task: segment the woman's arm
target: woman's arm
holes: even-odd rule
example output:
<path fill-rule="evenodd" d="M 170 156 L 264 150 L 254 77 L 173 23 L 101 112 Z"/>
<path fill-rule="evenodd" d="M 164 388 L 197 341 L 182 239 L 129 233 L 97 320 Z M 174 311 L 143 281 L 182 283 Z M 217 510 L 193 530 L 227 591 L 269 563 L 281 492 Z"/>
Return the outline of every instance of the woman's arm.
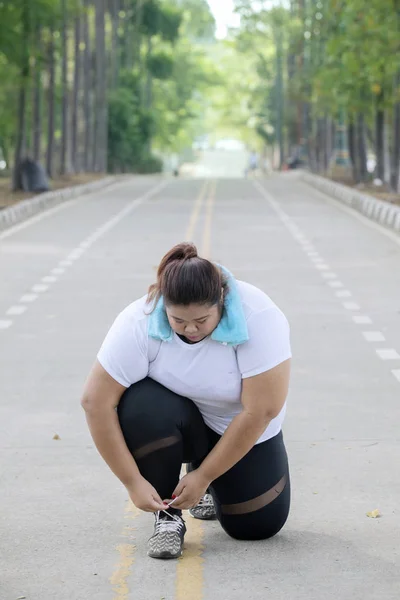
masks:
<path fill-rule="evenodd" d="M 135 461 L 126 444 L 119 423 L 116 408 L 126 388 L 113 379 L 100 364 L 97 360 L 90 373 L 85 386 L 81 403 L 85 411 L 90 433 L 99 452 L 112 471 L 120 480 L 127 489 L 136 506 L 141 509 L 153 511 L 165 508 L 160 498 L 154 489 L 141 475 Z"/>
<path fill-rule="evenodd" d="M 198 469 L 205 480 L 211 482 L 225 473 L 244 457 L 254 446 L 271 421 L 278 416 L 284 405 L 288 393 L 291 361 L 287 360 L 271 370 L 243 380 L 242 397 L 243 410 L 231 423 L 220 440 Z"/>

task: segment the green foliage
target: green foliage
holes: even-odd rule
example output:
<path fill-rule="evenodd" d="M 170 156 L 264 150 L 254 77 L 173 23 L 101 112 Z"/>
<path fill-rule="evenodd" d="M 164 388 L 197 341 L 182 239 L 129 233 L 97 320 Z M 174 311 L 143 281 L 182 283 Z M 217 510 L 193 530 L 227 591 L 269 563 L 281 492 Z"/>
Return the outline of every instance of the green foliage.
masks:
<path fill-rule="evenodd" d="M 163 50 L 158 50 L 147 57 L 146 62 L 146 66 L 154 78 L 164 80 L 171 78 L 173 73 L 174 65 L 174 61 L 172 55 Z"/>

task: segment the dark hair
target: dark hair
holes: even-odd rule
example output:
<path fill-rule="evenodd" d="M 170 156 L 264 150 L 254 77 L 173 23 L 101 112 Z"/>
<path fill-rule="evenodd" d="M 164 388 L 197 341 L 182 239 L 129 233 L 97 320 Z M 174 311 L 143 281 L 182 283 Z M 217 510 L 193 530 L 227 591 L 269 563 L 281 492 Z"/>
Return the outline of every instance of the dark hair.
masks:
<path fill-rule="evenodd" d="M 199 257 L 196 246 L 191 243 L 184 242 L 173 247 L 163 258 L 158 268 L 156 283 L 150 286 L 148 294 L 148 303 L 154 302 L 154 307 L 162 295 L 166 305 L 181 305 L 186 306 L 193 303 L 213 305 L 221 303 L 221 289 L 226 295 L 228 288 L 227 279 L 219 267 L 207 259 Z"/>

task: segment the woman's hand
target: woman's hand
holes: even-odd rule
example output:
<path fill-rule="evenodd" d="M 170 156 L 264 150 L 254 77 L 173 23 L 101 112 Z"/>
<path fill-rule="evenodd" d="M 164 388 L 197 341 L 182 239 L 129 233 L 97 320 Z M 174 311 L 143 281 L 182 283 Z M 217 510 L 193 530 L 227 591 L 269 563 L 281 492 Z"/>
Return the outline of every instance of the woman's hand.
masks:
<path fill-rule="evenodd" d="M 174 508 L 183 510 L 192 508 L 197 505 L 209 486 L 211 482 L 205 479 L 199 469 L 191 472 L 181 479 L 174 492 L 173 499 L 176 498 L 172 505 Z"/>
<path fill-rule="evenodd" d="M 154 487 L 144 478 L 140 477 L 135 483 L 127 487 L 128 492 L 131 499 L 135 506 L 139 509 L 146 512 L 156 512 L 168 509 L 168 504 L 162 501 Z"/>

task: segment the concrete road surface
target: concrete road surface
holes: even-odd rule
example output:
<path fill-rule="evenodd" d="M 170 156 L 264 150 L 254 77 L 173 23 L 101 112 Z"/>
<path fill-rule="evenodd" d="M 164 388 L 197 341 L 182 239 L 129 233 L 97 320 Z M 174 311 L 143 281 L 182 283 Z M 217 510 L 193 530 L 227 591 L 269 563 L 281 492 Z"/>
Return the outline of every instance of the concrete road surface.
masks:
<path fill-rule="evenodd" d="M 244 600 L 397 600 L 400 596 L 400 431 L 400 239 L 339 205 L 290 174 L 262 180 L 163 180 L 144 177 L 129 179 L 105 191 L 74 200 L 0 236 L 0 393 L 1 485 L 0 508 L 0 600 Z M 152 533 L 153 516 L 140 513 L 127 502 L 125 490 L 110 473 L 93 446 L 79 402 L 83 383 L 104 335 L 118 312 L 152 284 L 159 259 L 174 243 L 190 238 L 197 242 L 200 250 L 229 267 L 238 277 L 263 288 L 286 313 L 291 323 L 294 356 L 293 374 L 285 432 L 293 482 L 293 504 L 289 523 L 275 539 L 257 543 L 231 541 L 216 523 L 200 523 L 187 516 L 188 532 L 183 560 L 159 563 L 146 557 L 146 540 Z M 377 508 L 382 518 L 366 517 Z"/>

